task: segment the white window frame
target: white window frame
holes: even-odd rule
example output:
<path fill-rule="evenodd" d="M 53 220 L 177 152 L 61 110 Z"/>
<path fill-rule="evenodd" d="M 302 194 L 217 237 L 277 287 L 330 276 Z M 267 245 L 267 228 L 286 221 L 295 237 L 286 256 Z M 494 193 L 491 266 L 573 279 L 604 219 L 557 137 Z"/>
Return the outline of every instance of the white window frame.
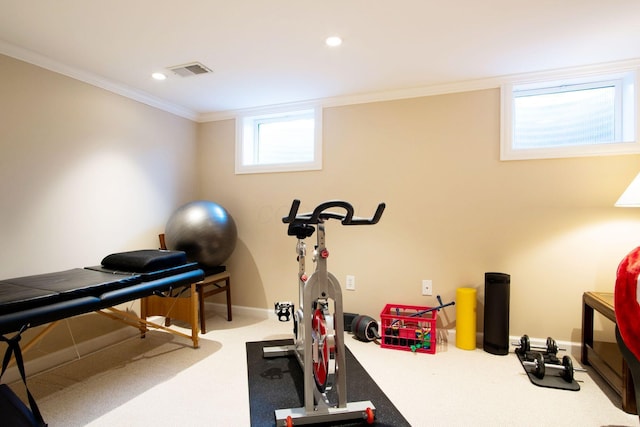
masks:
<path fill-rule="evenodd" d="M 640 153 L 640 143 L 637 132 L 639 96 L 638 85 L 638 73 L 636 68 L 620 70 L 600 70 L 599 72 L 582 75 L 571 75 L 556 73 L 547 74 L 542 77 L 530 78 L 525 77 L 504 83 L 501 88 L 501 127 L 500 160 L 519 160 L 611 155 L 634 154 Z M 620 98 L 616 100 L 622 113 L 616 116 L 616 120 L 621 119 L 616 135 L 616 141 L 603 143 L 590 143 L 562 146 L 554 146 L 535 148 L 515 148 L 513 139 L 514 107 L 514 98 L 517 90 L 530 91 L 541 91 L 560 92 L 562 87 L 585 85 L 589 87 L 596 87 L 601 83 L 615 81 L 618 86 Z"/>
<path fill-rule="evenodd" d="M 248 111 L 236 117 L 236 137 L 235 174 L 270 173 L 299 171 L 322 170 L 322 108 L 318 105 L 296 105 L 295 107 L 285 106 L 274 108 Z M 307 116 L 312 115 L 314 122 L 314 136 L 313 159 L 309 161 L 261 164 L 252 162 L 245 163 L 245 154 L 253 152 L 255 144 L 259 144 L 258 125 L 261 123 L 277 121 L 286 121 Z"/>

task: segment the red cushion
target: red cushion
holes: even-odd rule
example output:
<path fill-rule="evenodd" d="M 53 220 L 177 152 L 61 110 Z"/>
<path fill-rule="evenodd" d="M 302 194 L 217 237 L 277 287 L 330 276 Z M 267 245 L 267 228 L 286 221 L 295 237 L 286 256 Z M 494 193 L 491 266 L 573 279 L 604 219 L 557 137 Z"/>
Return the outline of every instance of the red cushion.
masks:
<path fill-rule="evenodd" d="M 625 344 L 638 359 L 640 359 L 640 306 L 637 293 L 638 281 L 640 274 L 640 247 L 633 250 L 623 259 L 618 268 L 615 290 L 615 312 L 617 325 L 621 336 Z"/>

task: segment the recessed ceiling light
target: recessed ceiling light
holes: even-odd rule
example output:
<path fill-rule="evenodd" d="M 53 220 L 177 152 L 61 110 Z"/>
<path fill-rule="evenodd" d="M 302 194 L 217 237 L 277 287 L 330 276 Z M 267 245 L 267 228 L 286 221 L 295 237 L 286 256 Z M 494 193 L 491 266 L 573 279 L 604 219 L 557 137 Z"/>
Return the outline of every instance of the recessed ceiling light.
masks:
<path fill-rule="evenodd" d="M 156 72 L 152 74 L 152 78 L 159 81 L 164 80 L 167 78 L 165 74 L 158 72 Z"/>
<path fill-rule="evenodd" d="M 340 37 L 336 36 L 331 36 L 327 38 L 326 38 L 325 42 L 327 46 L 334 47 L 339 46 L 342 44 L 342 40 Z"/>

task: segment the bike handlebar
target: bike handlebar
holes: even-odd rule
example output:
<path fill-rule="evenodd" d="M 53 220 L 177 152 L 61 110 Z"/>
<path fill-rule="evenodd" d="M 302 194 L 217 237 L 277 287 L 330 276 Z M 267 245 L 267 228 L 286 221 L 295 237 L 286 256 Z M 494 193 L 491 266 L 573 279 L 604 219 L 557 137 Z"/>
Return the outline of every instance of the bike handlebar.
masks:
<path fill-rule="evenodd" d="M 327 219 L 339 219 L 343 225 L 372 225 L 377 223 L 381 217 L 386 205 L 385 203 L 380 203 L 377 208 L 372 218 L 360 218 L 354 216 L 354 208 L 350 203 L 343 201 L 328 201 L 320 204 L 310 213 L 297 214 L 300 204 L 300 200 L 294 199 L 292 203 L 289 215 L 282 219 L 284 223 L 313 224 L 317 224 L 322 222 Z M 331 208 L 340 208 L 345 210 L 345 214 L 341 214 L 333 212 L 324 212 Z"/>

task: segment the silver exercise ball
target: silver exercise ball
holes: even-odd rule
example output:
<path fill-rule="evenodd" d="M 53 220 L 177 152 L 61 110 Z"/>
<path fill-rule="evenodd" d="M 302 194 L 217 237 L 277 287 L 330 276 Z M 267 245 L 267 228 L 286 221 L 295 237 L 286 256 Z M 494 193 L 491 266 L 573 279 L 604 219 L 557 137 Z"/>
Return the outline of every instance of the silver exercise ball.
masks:
<path fill-rule="evenodd" d="M 227 260 L 235 248 L 237 237 L 237 229 L 234 220 L 222 206 L 210 201 L 193 201 L 182 206 L 173 213 L 166 224 L 165 233 L 165 242 L 168 249 L 185 251 L 188 259 L 210 267 L 220 266 Z"/>

